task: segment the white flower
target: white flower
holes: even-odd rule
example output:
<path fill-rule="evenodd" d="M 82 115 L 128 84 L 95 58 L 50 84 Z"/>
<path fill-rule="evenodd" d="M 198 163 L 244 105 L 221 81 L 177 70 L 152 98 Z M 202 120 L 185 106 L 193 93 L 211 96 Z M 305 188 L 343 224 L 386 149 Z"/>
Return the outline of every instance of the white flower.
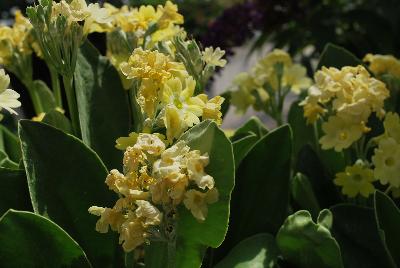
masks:
<path fill-rule="evenodd" d="M 223 49 L 222 51 L 218 46 L 215 50 L 211 47 L 207 47 L 202 53 L 202 58 L 208 65 L 215 66 L 223 67 L 226 65 L 227 61 L 224 59 L 221 58 L 224 56 L 225 52 Z"/>
<path fill-rule="evenodd" d="M 17 112 L 11 108 L 17 108 L 21 106 L 21 103 L 17 100 L 20 96 L 17 92 L 13 90 L 8 88 L 10 82 L 10 78 L 6 73 L 5 75 L 4 69 L 0 69 L 0 109 L 4 108 L 8 111 L 13 114 L 17 114 Z"/>

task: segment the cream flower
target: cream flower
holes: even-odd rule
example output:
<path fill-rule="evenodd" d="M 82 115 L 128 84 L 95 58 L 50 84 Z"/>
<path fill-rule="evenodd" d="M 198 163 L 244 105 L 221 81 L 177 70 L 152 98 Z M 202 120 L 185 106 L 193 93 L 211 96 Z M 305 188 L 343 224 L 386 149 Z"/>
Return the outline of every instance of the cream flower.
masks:
<path fill-rule="evenodd" d="M 135 202 L 138 208 L 137 208 L 135 212 L 137 217 L 141 218 L 143 219 L 143 223 L 145 226 L 154 225 L 158 225 L 161 223 L 162 219 L 162 213 L 154 206 L 149 202 L 144 200 L 137 200 Z"/>
<path fill-rule="evenodd" d="M 207 47 L 202 53 L 202 58 L 205 63 L 211 66 L 214 66 L 223 67 L 226 65 L 227 61 L 224 59 L 221 58 L 224 56 L 225 52 L 226 51 L 222 50 L 218 47 L 214 50 L 214 48 L 212 47 Z"/>
<path fill-rule="evenodd" d="M 213 188 L 205 193 L 195 190 L 190 190 L 186 192 L 184 201 L 183 202 L 186 208 L 191 211 L 192 215 L 198 220 L 203 222 L 206 218 L 208 213 L 208 205 L 214 203 L 218 201 L 219 196 L 218 192 L 216 188 Z"/>
<path fill-rule="evenodd" d="M 364 130 L 364 126 L 360 124 L 352 124 L 339 117 L 335 116 L 330 116 L 327 122 L 322 123 L 322 129 L 325 134 L 319 141 L 323 149 L 325 150 L 333 148 L 338 152 L 349 147 L 362 136 Z"/>
<path fill-rule="evenodd" d="M 372 157 L 372 161 L 375 167 L 374 172 L 375 177 L 379 179 L 382 184 L 385 185 L 389 183 L 391 186 L 398 187 L 400 186 L 400 144 L 397 143 L 395 139 L 389 137 L 379 141 L 379 146 L 375 149 L 374 154 Z"/>
<path fill-rule="evenodd" d="M 203 120 L 210 119 L 215 121 L 218 125 L 222 125 L 222 117 L 221 106 L 223 103 L 225 99 L 224 98 L 220 96 L 216 96 L 211 99 L 207 101 L 207 97 L 204 93 L 204 98 L 203 100 L 205 104 L 203 108 L 203 112 L 202 117 Z"/>
<path fill-rule="evenodd" d="M 334 183 L 339 186 L 342 186 L 342 193 L 350 197 L 354 197 L 359 194 L 367 198 L 369 195 L 374 193 L 375 189 L 372 183 L 375 180 L 373 171 L 370 169 L 362 166 L 362 164 L 356 163 L 355 165 L 346 167 L 345 172 L 341 172 L 336 174 L 336 178 L 334 179 Z"/>
<path fill-rule="evenodd" d="M 198 187 L 202 189 L 207 189 L 205 188 L 212 189 L 214 186 L 214 178 L 204 172 L 204 167 L 208 165 L 209 161 L 209 159 L 208 154 L 201 155 L 199 150 L 194 150 L 189 152 L 186 156 L 187 160 L 186 161 L 186 165 L 189 177 L 189 179 L 195 181 Z"/>
<path fill-rule="evenodd" d="M 290 66 L 289 66 L 284 69 L 284 73 L 282 77 L 282 86 L 286 86 L 291 88 L 291 91 L 297 94 L 298 94 L 302 91 L 301 90 L 307 89 L 311 86 L 312 82 L 312 81 L 309 77 L 308 79 L 306 72 L 306 68 L 298 64 L 294 64 Z"/>
<path fill-rule="evenodd" d="M 17 114 L 17 112 L 12 108 L 17 108 L 21 106 L 21 103 L 17 100 L 20 96 L 18 93 L 13 90 L 8 88 L 8 87 L 10 83 L 10 77 L 6 74 L 5 73 L 4 69 L 0 69 L 0 109 L 4 108 L 5 109 L 12 114 Z"/>
<path fill-rule="evenodd" d="M 367 54 L 364 58 L 363 60 L 369 63 L 369 68 L 375 75 L 389 74 L 393 75 L 397 77 L 400 77 L 400 61 L 391 55 L 381 55 L 377 54 L 375 55 L 371 54 Z"/>

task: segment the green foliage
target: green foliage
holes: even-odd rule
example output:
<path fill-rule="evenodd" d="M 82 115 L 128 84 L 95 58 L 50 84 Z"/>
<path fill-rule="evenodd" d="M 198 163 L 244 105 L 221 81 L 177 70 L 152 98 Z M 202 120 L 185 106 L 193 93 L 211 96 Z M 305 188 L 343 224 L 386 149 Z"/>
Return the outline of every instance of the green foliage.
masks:
<path fill-rule="evenodd" d="M 387 252 L 380 238 L 378 231 L 373 209 L 351 204 L 340 204 L 330 208 L 333 215 L 332 235 L 337 241 L 340 246 L 344 265 L 346 267 L 394 267 L 391 263 Z"/>
<path fill-rule="evenodd" d="M 293 199 L 300 207 L 300 208 L 308 210 L 311 214 L 314 219 L 315 219 L 320 211 L 320 207 L 316 197 L 309 179 L 301 173 L 297 173 L 291 180 L 291 192 Z"/>
<path fill-rule="evenodd" d="M 332 236 L 329 230 L 332 220 L 332 215 L 329 210 L 325 210 L 321 211 L 318 217 L 317 224 L 312 221 L 311 214 L 307 211 L 301 210 L 288 217 L 278 233 L 276 238 L 277 244 L 285 260 L 299 267 L 343 267 L 339 246 L 335 239 Z"/>
<path fill-rule="evenodd" d="M 38 97 L 40 101 L 41 111 L 46 113 L 56 108 L 57 107 L 55 99 L 53 93 L 43 81 L 39 80 L 34 80 L 36 81 L 33 81 L 32 89 Z"/>
<path fill-rule="evenodd" d="M 71 134 L 72 134 L 72 128 L 71 123 L 67 117 L 63 114 L 56 110 L 50 110 L 52 111 L 47 112 L 44 117 L 42 121 L 42 122 L 50 125 L 61 130 L 66 133 Z"/>
<path fill-rule="evenodd" d="M 0 219 L 0 262 L 3 268 L 22 267 L 42 267 L 46 268 L 57 267 L 92 267 L 81 247 L 60 227 L 53 222 L 39 215 L 24 211 L 8 210 Z"/>
<path fill-rule="evenodd" d="M 90 147 L 97 152 L 108 168 L 116 168 L 121 166 L 122 152 L 114 148 L 117 137 L 126 136 L 129 131 L 130 123 L 127 95 L 123 88 L 118 73 L 105 57 L 101 56 L 97 50 L 87 41 L 79 50 L 75 75 L 75 82 L 77 99 L 82 136 L 83 141 Z"/>
<path fill-rule="evenodd" d="M 386 195 L 376 190 L 374 199 L 375 213 L 376 218 L 380 236 L 386 248 L 390 254 L 393 262 L 393 266 L 400 266 L 400 239 L 398 233 L 398 227 L 400 223 L 400 211 L 391 199 Z"/>
<path fill-rule="evenodd" d="M 263 268 L 269 267 L 271 268 L 276 267 L 279 251 L 276 244 L 275 239 L 272 235 L 265 233 L 261 233 L 248 238 L 242 241 L 234 247 L 224 259 L 215 266 L 215 268 Z"/>
<path fill-rule="evenodd" d="M 363 65 L 363 62 L 350 52 L 347 50 L 339 46 L 333 45 L 335 44 L 328 43 L 325 47 L 320 57 L 319 62 L 317 68 L 317 70 L 322 68 L 323 66 L 328 67 L 334 67 L 339 69 L 345 66 L 352 66 Z"/>
<path fill-rule="evenodd" d="M 276 233 L 282 223 L 287 215 L 291 158 L 292 139 L 290 127 L 285 125 L 267 134 L 258 141 L 242 162 L 236 174 L 236 184 L 232 197 L 230 223 L 228 234 L 222 250 L 226 250 L 231 248 L 246 237 L 262 232 Z"/>
<path fill-rule="evenodd" d="M 206 168 L 206 172 L 214 177 L 216 187 L 219 193 L 219 202 L 209 205 L 208 210 L 208 216 L 204 222 L 198 222 L 186 208 L 179 209 L 176 256 L 176 267 L 199 267 L 202 259 L 202 254 L 208 246 L 215 248 L 221 245 L 224 240 L 228 225 L 231 194 L 234 184 L 234 162 L 231 143 L 225 135 L 217 126 L 214 122 L 208 121 L 204 121 L 186 132 L 180 139 L 185 140 L 190 148 L 199 150 L 203 153 L 208 151 L 210 163 Z"/>
<path fill-rule="evenodd" d="M 0 215 L 4 214 L 9 208 L 20 210 L 32 210 L 32 207 L 29 196 L 29 192 L 25 172 L 22 170 L 17 170 L 0 167 L 0 185 L 1 183 L 0 192 Z"/>
<path fill-rule="evenodd" d="M 91 216 L 87 210 L 92 204 L 102 204 L 109 207 L 114 201 L 113 193 L 104 187 L 104 181 L 107 175 L 107 170 L 96 153 L 87 147 L 78 139 L 46 124 L 21 119 L 19 127 L 19 134 L 22 144 L 23 158 L 26 169 L 28 184 L 34 212 L 49 218 L 58 224 L 64 229 L 80 244 L 87 254 L 90 261 L 94 266 L 109 267 L 115 260 L 115 254 L 116 240 L 114 235 L 110 234 L 100 235 L 95 231 L 96 217 Z"/>

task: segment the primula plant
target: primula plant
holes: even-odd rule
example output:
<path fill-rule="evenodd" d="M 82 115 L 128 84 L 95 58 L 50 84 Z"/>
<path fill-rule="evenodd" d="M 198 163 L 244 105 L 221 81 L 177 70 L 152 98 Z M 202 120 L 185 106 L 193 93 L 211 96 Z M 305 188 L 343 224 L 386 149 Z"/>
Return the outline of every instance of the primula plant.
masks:
<path fill-rule="evenodd" d="M 283 50 L 275 49 L 259 60 L 252 69 L 234 78 L 228 93 L 210 97 L 206 89 L 216 69 L 225 67 L 224 50 L 205 46 L 189 38 L 183 27 L 184 18 L 178 11 L 178 6 L 170 1 L 158 6 L 116 7 L 109 4 L 87 4 L 84 0 L 60 1 L 39 0 L 24 12 L 16 11 L 14 26 L 0 26 L 0 93 L 1 118 L 0 139 L 0 267 L 218 267 L 400 267 L 397 227 L 400 223 L 399 201 L 400 189 L 400 61 L 393 56 L 368 54 L 362 61 L 343 48 L 328 43 L 315 69 L 308 71 Z M 241 113 L 251 107 L 268 115 L 276 122 L 277 129 L 269 129 L 255 116 L 228 136 L 220 127 L 230 103 Z M 15 114 L 23 118 L 24 106 L 19 100 L 21 89 L 11 85 L 8 73 L 12 73 L 26 89 L 36 113 L 32 119 L 22 119 L 15 124 Z M 32 57 L 38 57 L 48 68 L 50 85 L 36 77 Z M 104 56 L 90 41 L 93 34 L 104 37 Z M 296 97 L 286 117 L 284 103 Z"/>

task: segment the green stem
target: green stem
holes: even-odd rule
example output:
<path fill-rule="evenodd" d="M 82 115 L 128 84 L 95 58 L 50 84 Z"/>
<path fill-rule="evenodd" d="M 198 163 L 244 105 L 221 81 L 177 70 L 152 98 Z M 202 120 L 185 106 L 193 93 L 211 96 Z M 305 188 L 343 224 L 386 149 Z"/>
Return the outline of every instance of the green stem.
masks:
<path fill-rule="evenodd" d="M 51 77 L 52 87 L 54 94 L 57 107 L 62 108 L 63 108 L 62 99 L 61 89 L 60 86 L 60 82 L 58 77 L 58 73 L 54 68 L 49 66 L 50 73 Z"/>
<path fill-rule="evenodd" d="M 128 253 L 125 253 L 125 267 L 128 268 L 134 268 L 135 266 L 134 251 L 132 251 Z"/>
<path fill-rule="evenodd" d="M 175 266 L 175 262 L 176 244 L 176 240 L 174 239 L 168 241 L 167 250 L 168 248 L 168 268 L 174 268 Z"/>
<path fill-rule="evenodd" d="M 33 104 L 33 107 L 35 111 L 36 115 L 38 115 L 44 112 L 44 110 L 43 106 L 41 102 L 40 96 L 37 91 L 32 80 L 22 80 L 23 83 L 27 89 Z"/>
<path fill-rule="evenodd" d="M 69 112 L 71 119 L 73 131 L 76 136 L 80 138 L 81 134 L 80 129 L 79 116 L 78 112 L 77 103 L 75 92 L 73 85 L 73 76 L 71 75 L 64 75 L 63 78 L 63 82 L 67 98 Z"/>
<path fill-rule="evenodd" d="M 392 190 L 393 186 L 391 185 L 389 186 L 388 187 L 385 191 L 384 193 L 387 195 L 389 195 L 390 190 Z"/>
<path fill-rule="evenodd" d="M 130 90 L 129 88 L 129 99 L 132 113 L 132 117 L 134 129 L 135 132 L 142 132 L 143 128 L 143 116 L 140 105 L 137 101 L 136 93 L 138 88 L 138 83 L 134 83 L 134 84 Z"/>
<path fill-rule="evenodd" d="M 316 121 L 313 125 L 314 134 L 315 146 L 315 150 L 318 156 L 320 156 L 320 152 L 319 137 L 317 122 Z"/>

